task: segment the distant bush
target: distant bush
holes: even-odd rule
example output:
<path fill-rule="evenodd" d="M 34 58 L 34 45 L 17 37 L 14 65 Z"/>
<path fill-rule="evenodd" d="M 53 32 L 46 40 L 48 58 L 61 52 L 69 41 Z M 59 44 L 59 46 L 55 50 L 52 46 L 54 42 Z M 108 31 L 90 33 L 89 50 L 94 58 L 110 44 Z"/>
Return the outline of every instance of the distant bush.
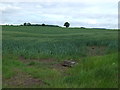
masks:
<path fill-rule="evenodd" d="M 25 23 L 22 25 L 27 26 L 31 26 L 31 23 Z"/>
<path fill-rule="evenodd" d="M 91 28 L 94 29 L 107 29 L 105 28 Z"/>
<path fill-rule="evenodd" d="M 44 26 L 55 27 L 60 27 L 57 25 L 46 25 Z"/>
<path fill-rule="evenodd" d="M 45 25 L 44 23 L 42 24 L 34 24 L 28 23 L 24 23 L 23 26 L 43 26 L 56 27 L 60 27 L 57 25 Z"/>
<path fill-rule="evenodd" d="M 31 26 L 41 26 L 43 25 L 37 24 L 31 24 Z"/>

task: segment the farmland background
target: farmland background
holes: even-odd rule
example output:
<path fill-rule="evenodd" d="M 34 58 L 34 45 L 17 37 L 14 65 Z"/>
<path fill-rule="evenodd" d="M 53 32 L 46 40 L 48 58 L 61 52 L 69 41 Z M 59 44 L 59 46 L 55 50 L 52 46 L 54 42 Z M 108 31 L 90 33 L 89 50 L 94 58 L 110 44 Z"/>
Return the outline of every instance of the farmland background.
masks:
<path fill-rule="evenodd" d="M 2 34 L 3 36 L 2 42 L 3 48 L 2 47 L 3 59 L 3 87 L 41 87 L 52 88 L 50 87 L 59 88 L 91 88 L 102 87 L 109 88 L 118 87 L 118 76 L 117 78 L 118 72 L 118 67 L 117 63 L 118 57 L 118 30 L 108 30 L 92 29 L 70 28 L 55 27 L 29 26 L 3 26 Z M 26 72 L 28 76 L 29 74 L 32 78 L 39 79 L 47 83 L 48 84 L 42 84 L 38 85 L 38 83 L 28 84 L 27 86 L 25 82 L 23 81 L 29 78 L 24 76 L 24 80 L 20 81 L 20 75 L 18 79 L 18 75 L 22 74 Z M 56 67 L 55 65 L 57 65 L 63 61 L 66 60 L 74 60 L 79 63 L 78 64 L 71 68 L 69 68 L 61 69 L 61 66 Z M 16 83 L 12 81 L 14 77 L 17 77 Z M 42 61 L 47 59 L 47 63 Z"/>

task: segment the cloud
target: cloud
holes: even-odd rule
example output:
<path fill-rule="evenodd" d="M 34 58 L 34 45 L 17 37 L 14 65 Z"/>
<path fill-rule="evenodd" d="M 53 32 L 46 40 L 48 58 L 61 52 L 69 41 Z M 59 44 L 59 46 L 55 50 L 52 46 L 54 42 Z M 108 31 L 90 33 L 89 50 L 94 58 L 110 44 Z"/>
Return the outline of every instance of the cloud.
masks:
<path fill-rule="evenodd" d="M 27 2 L 18 1 L 20 2 L 5 2 L 7 0 L 3 0 L 5 1 L 1 3 L 0 4 L 0 12 L 2 12 L 2 18 L 3 16 L 2 23 L 15 24 L 20 24 L 25 22 L 38 23 L 42 23 L 55 24 L 63 26 L 63 23 L 66 21 L 70 22 L 72 27 L 76 26 L 97 27 L 116 28 L 117 28 L 117 24 L 118 14 L 117 8 L 118 0 L 97 0 L 76 0 L 43 0 L 35 1 L 30 0 L 29 2 L 25 1 Z"/>
<path fill-rule="evenodd" d="M 0 12 L 1 12 L 14 11 L 22 9 L 19 7 L 11 5 L 13 4 L 7 3 L 0 3 Z"/>
<path fill-rule="evenodd" d="M 101 0 L 90 0 L 92 1 L 88 0 L 43 0 L 45 1 L 41 0 L 24 0 L 26 1 L 22 0 L 1 0 L 1 2 L 80 2 L 93 3 L 98 3 L 103 2 L 103 3 L 108 2 L 112 3 L 110 2 L 118 2 L 120 0 L 103 0 L 105 1 Z"/>

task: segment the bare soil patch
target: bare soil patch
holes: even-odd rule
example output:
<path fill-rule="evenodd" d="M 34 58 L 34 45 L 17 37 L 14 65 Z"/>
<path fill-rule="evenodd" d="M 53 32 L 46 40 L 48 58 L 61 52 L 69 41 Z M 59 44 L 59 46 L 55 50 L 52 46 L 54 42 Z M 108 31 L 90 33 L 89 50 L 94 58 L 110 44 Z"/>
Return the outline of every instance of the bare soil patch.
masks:
<path fill-rule="evenodd" d="M 52 63 L 56 61 L 52 59 L 25 59 L 22 55 L 21 57 L 20 55 L 19 60 L 27 64 L 28 63 L 32 61 L 35 62 L 48 63 Z"/>
<path fill-rule="evenodd" d="M 26 59 L 22 56 L 20 56 L 19 60 L 25 63 L 26 64 L 31 63 L 29 62 L 34 62 L 38 63 L 47 64 L 51 65 L 52 68 L 59 69 L 63 69 L 61 70 L 65 69 L 69 68 L 62 65 L 63 64 L 63 60 L 62 62 L 58 62 L 57 60 L 51 59 Z"/>
<path fill-rule="evenodd" d="M 87 47 L 87 52 L 88 50 L 87 56 L 95 56 L 104 55 L 105 53 L 106 47 L 104 46 L 91 46 Z"/>
<path fill-rule="evenodd" d="M 34 78 L 30 75 L 26 74 L 28 73 L 21 72 L 20 70 L 16 72 L 18 73 L 13 77 L 9 79 L 3 79 L 3 84 L 5 84 L 5 86 L 12 87 L 18 87 L 16 88 L 20 87 L 27 88 L 29 87 L 30 88 L 31 87 L 45 85 L 50 85 L 42 80 Z"/>
<path fill-rule="evenodd" d="M 58 62 L 57 60 L 51 59 L 25 59 L 25 58 L 21 56 L 19 59 L 21 61 L 25 63 L 26 64 L 30 63 L 31 62 L 38 62 L 36 63 L 41 64 L 41 62 L 43 66 L 47 68 L 54 69 L 56 69 L 59 73 L 60 71 L 61 75 L 66 76 L 67 74 L 67 76 L 69 75 L 65 72 L 69 69 L 73 67 L 64 66 L 64 64 L 63 66 L 64 61 Z M 32 66 L 27 66 L 30 67 Z M 34 67 L 34 66 L 33 65 L 33 67 Z"/>

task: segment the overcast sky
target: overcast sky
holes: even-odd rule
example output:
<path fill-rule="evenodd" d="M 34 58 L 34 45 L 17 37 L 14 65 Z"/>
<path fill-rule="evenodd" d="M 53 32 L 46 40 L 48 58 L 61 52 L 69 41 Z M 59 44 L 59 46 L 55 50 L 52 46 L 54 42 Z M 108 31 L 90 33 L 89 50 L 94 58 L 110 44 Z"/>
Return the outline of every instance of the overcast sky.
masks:
<path fill-rule="evenodd" d="M 97 27 L 104 28 L 118 28 L 118 1 L 120 0 L 39 0 L 39 2 L 35 2 L 31 1 L 27 2 L 8 2 L 4 0 L 4 2 L 0 2 L 0 12 L 2 12 L 2 20 L 0 20 L 0 24 L 22 24 L 25 22 L 35 23 L 40 24 L 44 23 L 47 24 L 53 24 L 63 26 L 64 22 L 69 21 L 72 27 L 90 27 L 99 28 Z"/>

